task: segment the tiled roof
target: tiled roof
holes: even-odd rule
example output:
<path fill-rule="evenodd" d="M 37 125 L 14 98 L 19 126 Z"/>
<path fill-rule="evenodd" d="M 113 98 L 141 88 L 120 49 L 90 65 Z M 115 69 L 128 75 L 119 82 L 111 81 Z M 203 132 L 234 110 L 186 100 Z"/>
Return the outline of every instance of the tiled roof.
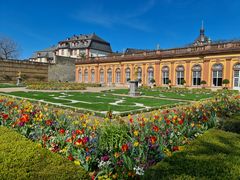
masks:
<path fill-rule="evenodd" d="M 58 47 L 60 49 L 66 48 L 75 49 L 84 49 L 88 48 L 102 51 L 109 52 L 109 53 L 113 51 L 112 50 L 110 44 L 111 43 L 109 43 L 98 36 L 94 33 L 93 34 L 85 35 L 78 35 L 80 36 L 75 35 L 70 38 L 65 39 L 67 40 L 61 41 L 59 42 Z M 74 45 L 71 43 L 75 43 Z"/>

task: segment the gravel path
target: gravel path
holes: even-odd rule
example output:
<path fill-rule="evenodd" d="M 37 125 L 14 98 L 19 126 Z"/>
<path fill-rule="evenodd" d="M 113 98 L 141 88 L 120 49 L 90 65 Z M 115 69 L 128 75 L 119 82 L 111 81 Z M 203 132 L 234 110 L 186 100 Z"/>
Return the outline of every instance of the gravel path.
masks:
<path fill-rule="evenodd" d="M 106 91 L 112 89 L 123 89 L 126 87 L 122 87 L 122 86 L 120 87 L 87 87 L 86 90 L 38 90 L 28 89 L 25 87 L 21 87 L 5 88 L 0 88 L 0 92 L 13 92 L 20 91 L 29 92 L 33 91 L 46 92 L 97 92 Z"/>

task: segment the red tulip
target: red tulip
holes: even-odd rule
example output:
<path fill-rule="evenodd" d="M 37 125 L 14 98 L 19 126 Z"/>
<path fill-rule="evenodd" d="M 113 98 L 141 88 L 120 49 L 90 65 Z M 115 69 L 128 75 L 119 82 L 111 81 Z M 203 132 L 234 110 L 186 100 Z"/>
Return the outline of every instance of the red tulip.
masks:
<path fill-rule="evenodd" d="M 150 139 L 151 144 L 155 144 L 157 140 L 157 138 L 158 137 L 152 136 L 148 139 Z"/>
<path fill-rule="evenodd" d="M 9 117 L 9 115 L 7 114 L 2 113 L 2 116 L 4 120 L 7 120 Z"/>
<path fill-rule="evenodd" d="M 70 154 L 68 157 L 69 160 L 72 161 L 74 160 L 73 156 Z"/>
<path fill-rule="evenodd" d="M 76 131 L 76 135 L 77 134 L 79 135 L 84 134 L 84 129 L 81 130 L 77 129 Z"/>
<path fill-rule="evenodd" d="M 78 146 L 84 145 L 83 144 L 83 140 L 81 138 L 79 139 L 73 143 Z"/>
<path fill-rule="evenodd" d="M 60 129 L 59 132 L 60 134 L 64 134 L 65 132 L 65 130 L 64 129 Z"/>
<path fill-rule="evenodd" d="M 50 120 L 46 120 L 45 124 L 46 122 L 46 125 L 51 126 L 53 123 L 53 121 L 49 119 Z"/>
<path fill-rule="evenodd" d="M 25 123 L 29 121 L 29 115 L 27 114 L 22 114 L 22 118 L 21 116 L 20 121 Z"/>
<path fill-rule="evenodd" d="M 179 151 L 179 146 L 173 146 L 172 150 L 175 151 Z"/>
<path fill-rule="evenodd" d="M 181 119 L 178 121 L 179 125 L 182 125 L 184 121 L 185 120 Z"/>
<path fill-rule="evenodd" d="M 122 147 L 122 151 L 125 152 L 128 150 L 128 145 L 127 144 L 123 144 Z"/>
<path fill-rule="evenodd" d="M 167 125 L 168 124 L 169 125 L 171 121 L 169 119 L 165 119 Z"/>
<path fill-rule="evenodd" d="M 158 132 L 159 130 L 158 126 L 154 125 L 153 127 L 153 131 Z"/>
<path fill-rule="evenodd" d="M 131 123 L 133 123 L 133 118 L 130 118 L 129 121 Z"/>

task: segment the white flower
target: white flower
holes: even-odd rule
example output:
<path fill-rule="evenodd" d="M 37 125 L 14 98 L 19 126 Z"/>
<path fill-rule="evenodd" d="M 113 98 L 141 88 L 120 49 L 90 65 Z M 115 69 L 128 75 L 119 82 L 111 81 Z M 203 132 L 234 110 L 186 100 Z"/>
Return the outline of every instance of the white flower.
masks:
<path fill-rule="evenodd" d="M 110 161 L 100 161 L 98 165 L 99 168 L 104 168 L 108 167 L 111 163 Z"/>
<path fill-rule="evenodd" d="M 135 165 L 134 170 L 137 175 L 144 175 L 144 171 L 143 168 L 139 167 L 136 167 Z"/>

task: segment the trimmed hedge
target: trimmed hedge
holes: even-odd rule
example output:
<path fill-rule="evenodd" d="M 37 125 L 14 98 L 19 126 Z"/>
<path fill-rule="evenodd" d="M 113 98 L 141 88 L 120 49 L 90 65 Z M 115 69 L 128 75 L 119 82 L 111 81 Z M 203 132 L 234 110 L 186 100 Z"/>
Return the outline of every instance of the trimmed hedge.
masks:
<path fill-rule="evenodd" d="M 220 124 L 219 128 L 225 131 L 235 132 L 236 133 L 240 134 L 240 115 L 235 115 L 231 118 L 227 118 L 223 119 L 220 120 Z"/>
<path fill-rule="evenodd" d="M 240 135 L 235 133 L 226 132 L 221 130 L 215 129 L 209 130 L 200 137 L 193 141 L 191 145 L 186 146 L 186 149 L 182 151 L 174 153 L 173 156 L 167 158 L 157 164 L 148 170 L 147 170 L 143 179 L 238 179 L 240 176 Z"/>
<path fill-rule="evenodd" d="M 16 132 L 5 127 L 0 127 L 0 179 L 62 179 L 89 179 L 87 172 L 83 170 L 80 166 L 78 166 L 57 154 L 55 154 L 48 150 L 43 148 L 36 143 L 26 139 L 25 137 Z"/>

